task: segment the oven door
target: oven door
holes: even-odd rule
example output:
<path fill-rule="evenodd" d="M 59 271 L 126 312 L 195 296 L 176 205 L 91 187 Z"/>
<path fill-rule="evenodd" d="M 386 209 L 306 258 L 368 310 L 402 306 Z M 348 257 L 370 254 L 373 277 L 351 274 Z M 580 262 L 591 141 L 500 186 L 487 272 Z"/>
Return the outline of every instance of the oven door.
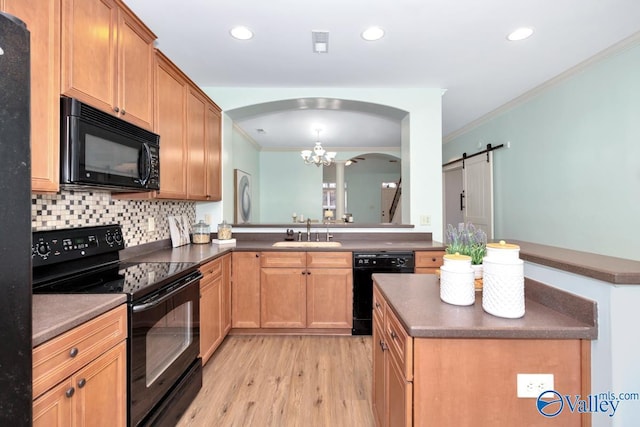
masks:
<path fill-rule="evenodd" d="M 198 272 L 168 286 L 148 297 L 132 303 L 131 314 L 131 327 L 129 360 L 130 364 L 130 390 L 129 394 L 130 406 L 130 425 L 136 425 L 146 417 L 179 380 L 197 358 L 199 353 L 199 281 L 201 274 Z"/>

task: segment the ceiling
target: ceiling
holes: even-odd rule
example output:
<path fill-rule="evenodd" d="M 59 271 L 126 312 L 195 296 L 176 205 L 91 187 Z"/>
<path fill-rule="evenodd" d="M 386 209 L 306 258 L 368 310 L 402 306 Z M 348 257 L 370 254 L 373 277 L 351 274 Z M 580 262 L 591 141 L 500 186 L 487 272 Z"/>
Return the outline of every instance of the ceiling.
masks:
<path fill-rule="evenodd" d="M 157 46 L 201 87 L 279 87 L 410 88 L 443 88 L 443 133 L 444 137 L 604 50 L 640 31 L 640 0 L 408 0 L 225 0 L 124 0 L 127 4 L 158 36 Z M 267 149 L 311 146 L 317 137 L 314 127 L 323 126 L 320 139 L 327 150 L 354 147 L 399 147 L 399 118 L 388 111 L 377 111 L 366 106 L 332 100 L 296 100 L 280 109 L 258 107 L 236 113 L 235 122 L 260 145 Z M 311 30 L 329 31 L 329 53 L 312 53 Z M 532 37 L 518 43 L 505 40 L 508 33 L 520 26 L 531 26 L 535 31 Z M 369 25 L 378 25 L 386 31 L 385 37 L 375 42 L 364 41 L 359 34 Z M 255 34 L 251 40 L 239 41 L 230 37 L 229 30 L 236 25 L 248 26 Z"/>

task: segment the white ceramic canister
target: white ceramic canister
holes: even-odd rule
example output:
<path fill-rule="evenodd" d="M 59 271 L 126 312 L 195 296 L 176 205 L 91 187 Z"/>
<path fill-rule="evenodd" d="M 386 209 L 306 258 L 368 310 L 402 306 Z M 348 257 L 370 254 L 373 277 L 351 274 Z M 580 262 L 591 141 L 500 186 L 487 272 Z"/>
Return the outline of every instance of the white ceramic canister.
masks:
<path fill-rule="evenodd" d="M 519 246 L 501 241 L 498 243 L 487 243 L 487 254 L 483 260 L 483 290 L 482 303 L 484 311 L 497 317 L 512 318 L 521 318 L 525 313 L 524 279 L 523 262 L 519 257 Z"/>
<path fill-rule="evenodd" d="M 471 266 L 471 257 L 465 255 L 461 255 L 457 254 L 446 254 L 443 258 L 443 264 L 440 268 L 440 294 L 441 300 L 449 304 L 466 306 L 474 304 L 475 300 L 474 272 Z"/>

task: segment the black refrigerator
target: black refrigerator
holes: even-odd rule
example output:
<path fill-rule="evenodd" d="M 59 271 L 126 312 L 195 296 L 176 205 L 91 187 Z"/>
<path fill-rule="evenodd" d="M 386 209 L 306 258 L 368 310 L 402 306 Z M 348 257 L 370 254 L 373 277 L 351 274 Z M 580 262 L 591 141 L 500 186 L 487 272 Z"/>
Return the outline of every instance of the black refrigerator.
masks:
<path fill-rule="evenodd" d="M 0 177 L 0 303 L 0 426 L 30 426 L 32 418 L 32 383 L 31 256 L 31 198 L 30 121 L 30 35 L 25 25 L 17 18 L 0 12 L 0 169 L 2 173 Z"/>

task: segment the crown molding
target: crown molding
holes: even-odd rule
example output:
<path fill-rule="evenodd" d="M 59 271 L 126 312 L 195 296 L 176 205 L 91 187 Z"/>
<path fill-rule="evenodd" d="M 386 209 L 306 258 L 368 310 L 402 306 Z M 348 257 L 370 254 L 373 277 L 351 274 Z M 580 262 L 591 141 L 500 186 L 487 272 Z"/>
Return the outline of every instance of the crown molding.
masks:
<path fill-rule="evenodd" d="M 257 151 L 263 151 L 263 147 L 262 147 L 257 143 L 253 137 L 249 135 L 246 131 L 239 127 L 235 121 L 233 121 L 233 129 L 240 134 L 247 140 L 252 144 Z"/>
<path fill-rule="evenodd" d="M 624 51 L 634 47 L 640 43 L 640 31 L 639 31 L 604 50 L 572 67 L 541 84 L 493 110 L 453 132 L 443 137 L 443 145 L 466 133 L 486 123 L 500 115 L 512 109 L 525 103 L 585 70 L 595 64 L 605 60 Z"/>

